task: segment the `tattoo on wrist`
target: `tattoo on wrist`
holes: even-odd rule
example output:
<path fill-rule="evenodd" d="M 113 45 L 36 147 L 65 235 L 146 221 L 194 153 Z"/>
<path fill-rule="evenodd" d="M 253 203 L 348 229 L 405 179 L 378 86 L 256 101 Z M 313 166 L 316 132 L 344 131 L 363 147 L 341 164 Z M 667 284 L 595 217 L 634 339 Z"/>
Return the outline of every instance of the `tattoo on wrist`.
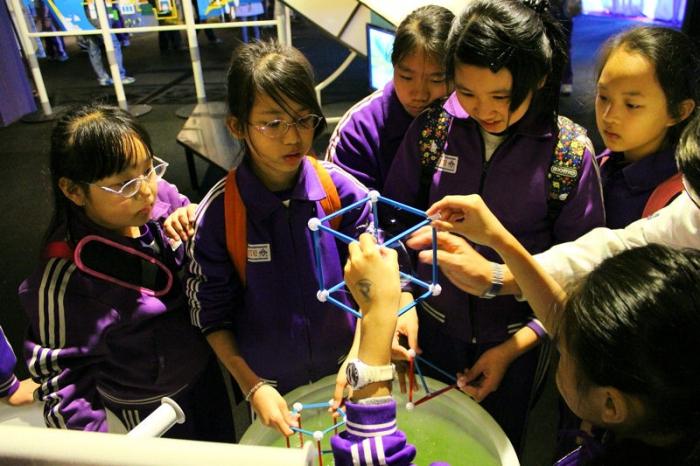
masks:
<path fill-rule="evenodd" d="M 364 279 L 362 279 L 357 282 L 357 286 L 360 292 L 364 298 L 368 301 L 370 300 L 370 295 L 372 283 L 370 280 Z"/>

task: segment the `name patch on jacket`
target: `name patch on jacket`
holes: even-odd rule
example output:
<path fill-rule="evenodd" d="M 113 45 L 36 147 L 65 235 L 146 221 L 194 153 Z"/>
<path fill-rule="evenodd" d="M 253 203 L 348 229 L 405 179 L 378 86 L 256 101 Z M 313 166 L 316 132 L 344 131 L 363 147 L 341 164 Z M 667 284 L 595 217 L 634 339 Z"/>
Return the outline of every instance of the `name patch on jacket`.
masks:
<path fill-rule="evenodd" d="M 247 253 L 247 258 L 248 262 L 271 262 L 271 255 L 270 244 L 248 244 Z"/>
<path fill-rule="evenodd" d="M 446 172 L 451 174 L 455 174 L 457 170 L 458 162 L 458 156 L 448 155 L 443 153 L 439 159 L 436 165 L 436 170 Z"/>

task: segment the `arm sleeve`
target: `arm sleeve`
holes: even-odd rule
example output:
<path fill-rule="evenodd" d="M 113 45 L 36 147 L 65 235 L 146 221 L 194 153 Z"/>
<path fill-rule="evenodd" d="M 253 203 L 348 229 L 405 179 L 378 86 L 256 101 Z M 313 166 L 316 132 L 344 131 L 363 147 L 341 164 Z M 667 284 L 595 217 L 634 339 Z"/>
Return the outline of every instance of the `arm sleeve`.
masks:
<path fill-rule="evenodd" d="M 224 328 L 230 329 L 233 325 L 232 312 L 240 299 L 242 291 L 241 284 L 227 250 L 223 199 L 224 201 L 223 182 L 215 186 L 199 205 L 195 218 L 195 234 L 187 246 L 187 259 L 185 289 L 188 300 L 192 324 L 199 328 L 205 334 Z"/>
<path fill-rule="evenodd" d="M 623 229 L 613 230 L 605 228 L 597 228 L 575 241 L 558 245 L 534 257 L 562 286 L 566 286 L 592 270 L 602 261 L 624 250 L 652 243 L 658 243 L 677 248 L 691 248 L 700 249 L 700 211 L 692 202 L 686 193 L 683 193 L 668 206 L 647 218 L 638 220 Z"/>
<path fill-rule="evenodd" d="M 381 176 L 378 159 L 380 153 L 379 142 L 379 128 L 372 129 L 359 118 L 361 114 L 353 113 L 338 125 L 331 136 L 324 160 L 330 161 L 342 168 L 359 180 L 364 186 L 375 187 Z M 353 108 L 348 111 L 353 112 Z"/>
<path fill-rule="evenodd" d="M 350 466 L 358 464 L 398 466 L 410 465 L 416 454 L 416 450 L 414 446 L 407 443 L 405 434 L 397 429 L 396 418 L 396 401 L 392 401 L 379 405 L 362 405 L 351 403 L 346 403 L 346 430 L 330 439 L 336 466 Z"/>
<path fill-rule="evenodd" d="M 158 192 L 157 196 L 158 200 L 166 203 L 170 206 L 167 215 L 169 215 L 177 209 L 189 205 L 191 201 L 184 195 L 179 192 L 175 184 L 170 183 L 163 179 L 160 179 L 158 183 Z"/>
<path fill-rule="evenodd" d="M 575 190 L 570 194 L 553 226 L 553 238 L 555 244 L 576 239 L 594 228 L 605 226 L 605 217 L 600 176 L 597 163 L 591 151 L 587 148 L 584 152 L 582 164 L 582 171 Z"/>
<path fill-rule="evenodd" d="M 104 333 L 119 318 L 111 307 L 81 293 L 85 289 L 89 289 L 90 285 L 86 280 L 81 279 L 72 262 L 52 258 L 45 267 L 40 286 L 36 288 L 20 288 L 20 298 L 30 317 L 31 325 L 24 347 L 28 369 L 34 380 L 41 384 L 38 390 L 39 398 L 44 401 L 44 416 L 48 427 L 107 432 L 106 413 L 97 389 L 96 377 L 100 363 L 105 358 Z"/>
<path fill-rule="evenodd" d="M 8 397 L 14 393 L 19 387 L 19 381 L 14 374 L 14 369 L 17 361 L 14 353 L 1 327 L 0 328 L 0 398 Z"/>
<path fill-rule="evenodd" d="M 418 143 L 420 131 L 426 124 L 425 112 L 416 118 L 410 126 L 396 153 L 395 157 L 387 176 L 384 186 L 384 195 L 393 200 L 414 206 L 418 198 L 421 172 L 421 168 Z"/>

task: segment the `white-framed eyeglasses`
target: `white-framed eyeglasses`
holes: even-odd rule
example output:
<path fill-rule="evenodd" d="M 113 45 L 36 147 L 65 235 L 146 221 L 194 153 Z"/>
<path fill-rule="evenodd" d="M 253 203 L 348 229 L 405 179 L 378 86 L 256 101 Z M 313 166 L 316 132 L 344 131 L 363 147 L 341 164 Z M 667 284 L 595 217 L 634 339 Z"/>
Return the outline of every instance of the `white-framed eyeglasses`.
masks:
<path fill-rule="evenodd" d="M 110 193 L 118 195 L 125 198 L 130 198 L 136 195 L 141 190 L 142 182 L 150 182 L 155 179 L 159 179 L 163 177 L 169 164 L 161 159 L 154 156 L 153 161 L 154 165 L 149 168 L 146 173 L 140 176 L 124 182 L 119 189 L 116 189 L 91 183 L 90 184 Z"/>
<path fill-rule="evenodd" d="M 258 125 L 250 124 L 258 131 L 265 136 L 272 139 L 277 139 L 283 137 L 288 131 L 291 126 L 296 126 L 298 130 L 311 130 L 316 128 L 320 123 L 323 118 L 321 116 L 313 114 L 309 114 L 302 117 L 298 118 L 291 122 L 278 119 L 270 121 L 262 125 Z"/>

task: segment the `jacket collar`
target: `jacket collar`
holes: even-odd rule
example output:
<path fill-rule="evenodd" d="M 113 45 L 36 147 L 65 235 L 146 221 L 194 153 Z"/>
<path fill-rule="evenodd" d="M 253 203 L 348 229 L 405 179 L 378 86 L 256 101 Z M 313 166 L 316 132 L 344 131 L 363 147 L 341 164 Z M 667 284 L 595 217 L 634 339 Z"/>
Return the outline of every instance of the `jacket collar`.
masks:
<path fill-rule="evenodd" d="M 270 191 L 253 172 L 247 159 L 238 168 L 236 177 L 239 187 L 239 191 L 248 213 L 253 218 L 259 220 L 265 219 L 284 206 L 280 199 L 275 193 Z M 313 167 L 307 158 L 303 158 L 299 169 L 297 181 L 291 192 L 290 199 L 300 201 L 317 201 L 326 197 L 325 191 L 318 178 Z"/>

